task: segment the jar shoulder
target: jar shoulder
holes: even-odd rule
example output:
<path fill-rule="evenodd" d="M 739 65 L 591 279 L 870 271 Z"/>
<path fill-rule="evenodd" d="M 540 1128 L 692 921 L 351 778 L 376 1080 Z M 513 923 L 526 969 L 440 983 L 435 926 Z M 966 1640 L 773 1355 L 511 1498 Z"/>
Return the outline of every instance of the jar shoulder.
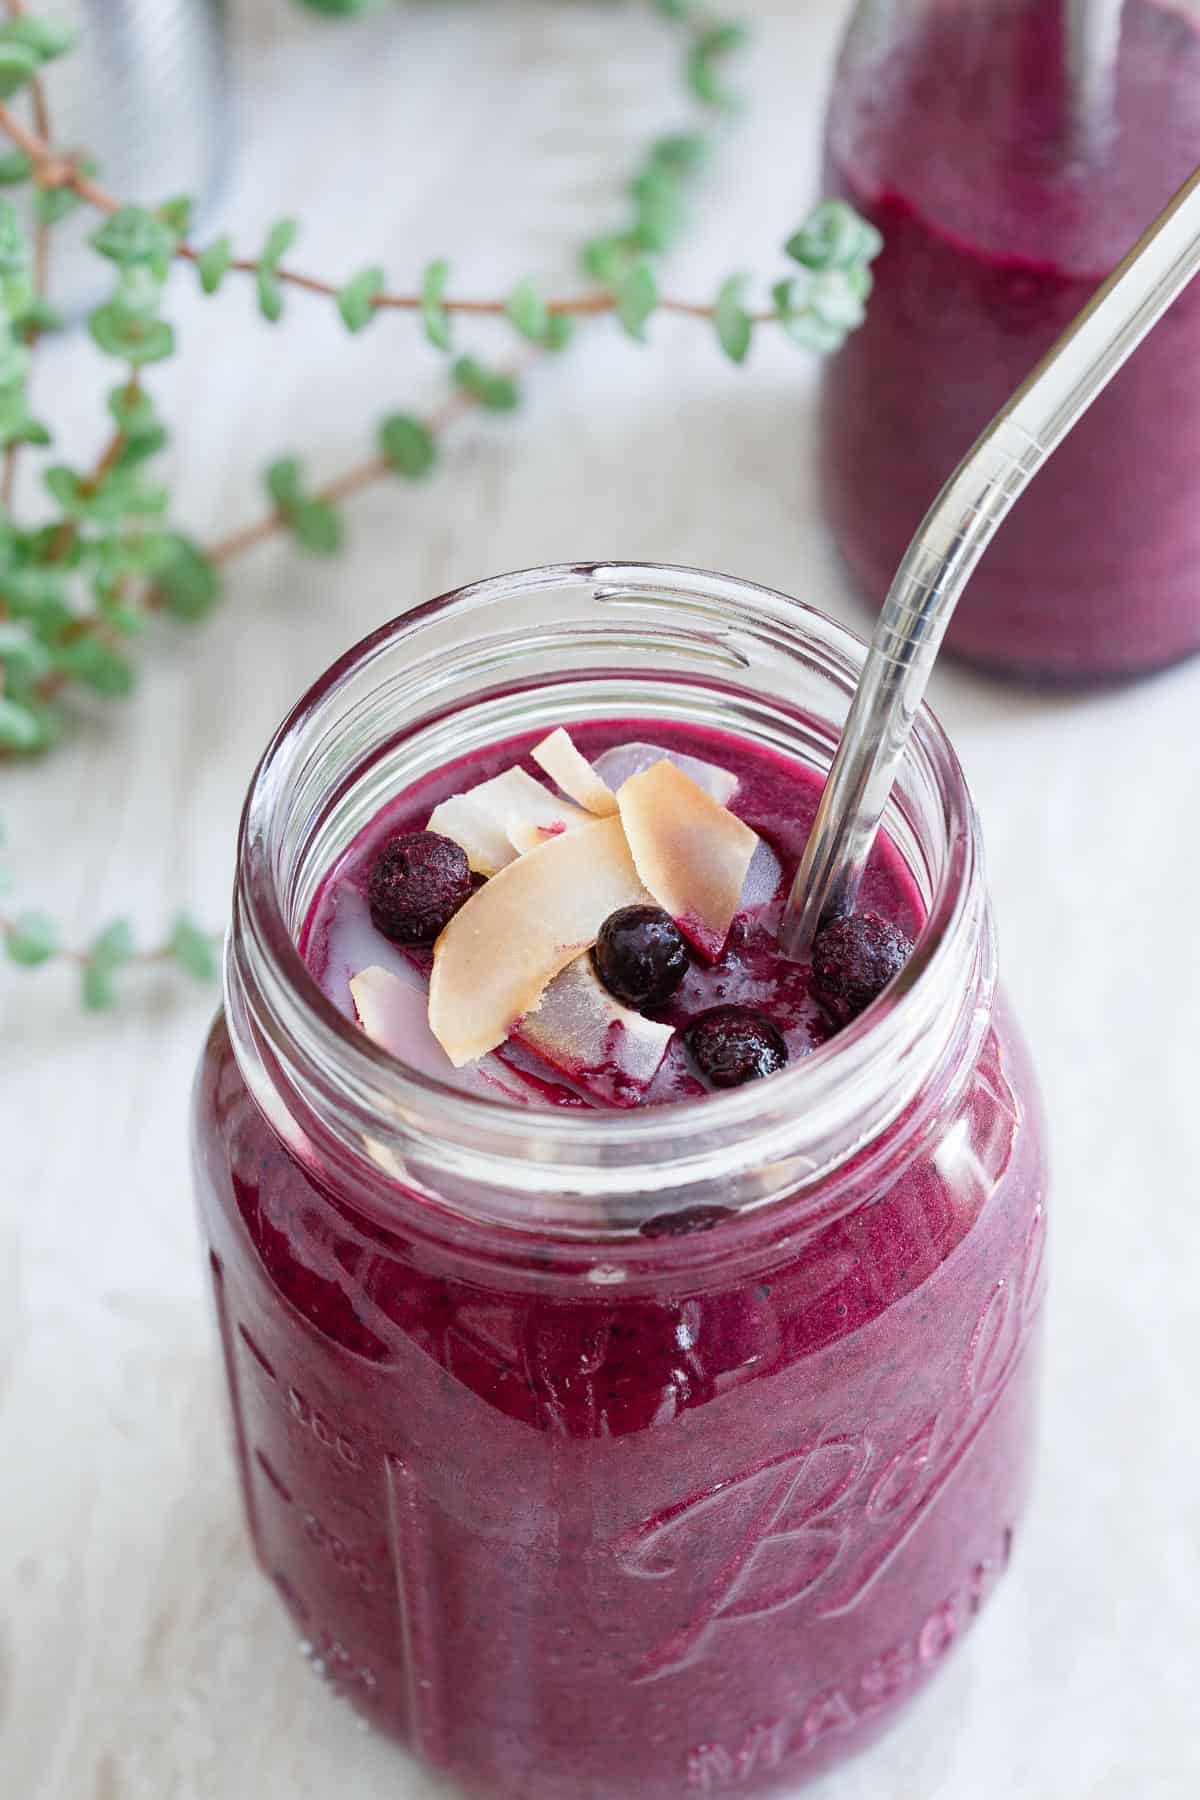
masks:
<path fill-rule="evenodd" d="M 732 1259 L 724 1277 L 625 1297 L 618 1288 L 566 1287 L 551 1266 L 539 1272 L 534 1246 L 522 1280 L 379 1228 L 302 1166 L 268 1127 L 242 1080 L 222 1020 L 215 1022 L 198 1073 L 194 1107 L 194 1148 L 199 1203 L 209 1246 L 230 1278 L 244 1285 L 285 1361 L 290 1343 L 314 1339 L 332 1354 L 371 1366 L 410 1367 L 413 1357 L 430 1360 L 496 1407 L 536 1427 L 589 1434 L 599 1405 L 608 1435 L 632 1432 L 787 1370 L 807 1370 L 804 1385 L 825 1396 L 845 1385 L 854 1347 L 894 1337 L 898 1361 L 918 1367 L 929 1332 L 945 1331 L 969 1344 L 998 1280 L 1031 1292 L 1040 1277 L 1044 1182 L 1040 1105 L 1025 1040 L 1002 1000 L 977 1062 L 949 1111 L 934 1119 L 917 1153 L 882 1175 L 850 1210 L 799 1243 L 785 1234 L 745 1266 Z"/>

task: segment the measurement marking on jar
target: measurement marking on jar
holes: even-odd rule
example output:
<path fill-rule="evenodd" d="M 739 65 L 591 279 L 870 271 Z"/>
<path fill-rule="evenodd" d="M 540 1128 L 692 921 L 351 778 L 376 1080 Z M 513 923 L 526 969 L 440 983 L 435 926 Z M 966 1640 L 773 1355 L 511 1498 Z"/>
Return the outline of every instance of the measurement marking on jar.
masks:
<path fill-rule="evenodd" d="M 355 1443 L 335 1426 L 320 1410 L 311 1405 L 294 1385 L 288 1388 L 288 1401 L 293 1417 L 310 1432 L 317 1442 L 349 1470 L 358 1471 L 362 1468 L 362 1457 Z"/>
<path fill-rule="evenodd" d="M 256 1546 L 261 1544 L 242 1400 L 235 1336 L 225 1288 L 225 1277 L 222 1263 L 215 1251 L 210 1251 L 210 1267 L 219 1332 L 226 1365 L 234 1432 L 235 1447 L 251 1539 Z"/>
<path fill-rule="evenodd" d="M 738 1788 L 754 1778 L 800 1758 L 831 1733 L 848 1731 L 901 1697 L 906 1687 L 941 1661 L 981 1606 L 984 1598 L 1006 1565 L 1011 1547 L 1012 1530 L 1006 1530 L 995 1555 L 976 1563 L 965 1582 L 928 1615 L 913 1635 L 869 1660 L 851 1678 L 802 1698 L 791 1718 L 780 1716 L 754 1722 L 736 1743 L 707 1742 L 694 1747 L 687 1756 L 685 1784 L 690 1792 L 709 1793 Z"/>
<path fill-rule="evenodd" d="M 239 1323 L 238 1328 L 239 1335 L 252 1356 L 265 1374 L 273 1382 L 277 1380 L 275 1371 L 269 1360 L 253 1338 L 244 1324 Z"/>
<path fill-rule="evenodd" d="M 348 1698 L 351 1690 L 358 1687 L 367 1700 L 373 1698 L 378 1689 L 378 1676 L 368 1665 L 358 1663 L 348 1648 L 335 1636 L 326 1630 L 319 1630 L 312 1639 L 303 1641 L 299 1648 L 312 1669 L 340 1698 Z"/>
<path fill-rule="evenodd" d="M 333 1532 L 311 1511 L 305 1511 L 303 1518 L 303 1526 L 306 1537 L 329 1558 L 336 1568 L 349 1577 L 364 1592 L 373 1591 L 375 1583 L 365 1560 L 354 1552 L 339 1535 Z"/>
<path fill-rule="evenodd" d="M 293 1496 L 281 1478 L 274 1469 L 261 1449 L 256 1449 L 255 1458 L 267 1480 L 284 1503 L 290 1506 L 293 1502 Z"/>
<path fill-rule="evenodd" d="M 389 1455 L 385 1460 L 387 1479 L 392 1558 L 395 1575 L 408 1693 L 410 1729 L 415 1748 L 433 1764 L 443 1764 L 449 1759 L 443 1683 L 438 1655 L 439 1630 L 436 1617 L 438 1589 L 429 1505 L 413 1470 L 401 1456 Z"/>

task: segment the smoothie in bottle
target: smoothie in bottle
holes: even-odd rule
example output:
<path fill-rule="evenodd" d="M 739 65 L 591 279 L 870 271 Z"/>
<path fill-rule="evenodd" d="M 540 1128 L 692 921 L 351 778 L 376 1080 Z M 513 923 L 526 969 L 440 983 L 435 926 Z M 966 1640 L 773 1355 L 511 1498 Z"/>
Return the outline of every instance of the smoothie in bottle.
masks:
<path fill-rule="evenodd" d="M 1200 15 L 1189 0 L 1097 0 L 1090 10 L 1059 0 L 904 0 L 895 5 L 862 0 L 844 46 L 828 115 L 827 160 L 830 183 L 876 225 L 885 238 L 866 323 L 823 373 L 822 448 L 825 503 L 838 546 L 865 600 L 877 607 L 924 511 L 973 441 L 1200 160 Z M 947 633 L 949 650 L 995 672 L 1067 684 L 1134 675 L 1166 665 L 1200 648 L 1200 415 L 1189 373 L 1200 350 L 1200 292 L 1188 290 L 1130 360 L 1014 509 L 970 584 Z M 1089 81 L 1083 79 L 1071 20 L 1120 11 L 1120 35 Z"/>

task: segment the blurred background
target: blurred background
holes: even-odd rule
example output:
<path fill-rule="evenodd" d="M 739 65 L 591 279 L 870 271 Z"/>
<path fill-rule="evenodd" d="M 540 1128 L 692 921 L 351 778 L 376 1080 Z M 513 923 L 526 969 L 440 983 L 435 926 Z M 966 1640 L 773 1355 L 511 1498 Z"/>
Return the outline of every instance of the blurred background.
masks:
<path fill-rule="evenodd" d="M 1178 1799 L 1195 1792 L 1200 1453 L 1191 1427 L 1197 1362 L 1198 970 L 1190 906 L 1199 886 L 1195 663 L 1136 687 L 1049 697 L 941 668 L 932 699 L 958 745 L 984 821 L 1006 981 L 1043 1075 L 1057 1183 L 1054 1285 L 1040 1482 L 1014 1571 L 964 1654 L 878 1751 L 812 1792 L 845 1800 Z M 349 1779 L 356 1800 L 434 1795 L 435 1786 L 364 1736 L 308 1673 L 242 1539 L 191 1210 L 184 1123 L 190 1079 L 216 995 L 164 970 L 133 974 L 116 1013 L 84 1014 L 72 969 L 0 973 L 0 1764 L 22 1800 L 308 1800 Z M 75 941 L 119 913 L 155 942 L 180 907 L 217 926 L 227 911 L 240 800 L 266 737 L 302 688 L 358 636 L 412 604 L 478 576 L 559 559 L 623 557 L 712 567 L 781 588 L 863 627 L 819 512 L 814 476 L 816 359 L 766 332 L 741 370 L 722 359 L 709 328 L 660 316 L 644 349 L 603 321 L 532 372 L 519 414 L 459 420 L 429 483 L 378 482 L 347 506 L 348 545 L 337 560 L 306 559 L 276 535 L 230 566 L 224 602 L 199 629 L 149 633 L 139 693 L 125 707 L 86 709 L 52 757 L 0 768 L 0 810 L 22 901 L 52 906 Z M 201 193 L 203 227 L 253 251 L 282 212 L 303 221 L 294 263 L 339 279 L 374 261 L 407 288 L 432 257 L 451 258 L 457 293 L 502 294 L 530 273 L 550 292 L 576 292 L 578 243 L 621 215 L 621 186 L 645 141 L 684 122 L 674 46 L 648 6 L 517 0 L 399 6 L 339 24 L 285 0 L 236 0 L 224 9 L 228 63 L 216 45 L 217 8 L 178 8 L 194 82 L 171 105 L 162 167 L 103 157 L 109 185 L 156 199 L 182 185 Z M 349 337 L 330 305 L 292 295 L 281 327 L 258 317 L 246 282 L 207 300 L 179 270 L 168 295 L 181 353 L 145 378 L 174 434 L 167 462 L 180 522 L 206 542 L 262 516 L 261 466 L 295 450 L 315 484 L 368 455 L 378 413 L 436 407 L 445 376 L 408 316 Z M 845 0 L 737 0 L 754 33 L 730 79 L 743 96 L 661 280 L 665 292 L 705 300 L 731 269 L 776 270 L 780 245 L 819 193 L 820 129 Z M 100 352 L 79 329 L 40 345 L 32 391 L 75 463 L 91 463 L 107 438 Z M 73 142 L 118 122 L 132 101 L 100 76 L 68 104 Z M 485 323 L 469 343 L 500 361 L 512 337 Z M 160 46 L 159 98 L 175 78 Z"/>

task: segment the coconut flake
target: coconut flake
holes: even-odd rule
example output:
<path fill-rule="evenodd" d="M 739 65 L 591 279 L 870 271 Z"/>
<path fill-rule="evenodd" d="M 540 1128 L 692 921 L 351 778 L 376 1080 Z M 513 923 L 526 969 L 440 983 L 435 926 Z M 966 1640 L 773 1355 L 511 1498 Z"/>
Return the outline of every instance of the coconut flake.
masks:
<path fill-rule="evenodd" d="M 677 767 L 721 805 L 728 805 L 739 785 L 739 778 L 727 770 L 685 753 L 641 742 L 635 742 L 611 747 L 595 759 L 594 771 L 616 792 L 628 778 L 644 771 L 665 760 Z"/>
<path fill-rule="evenodd" d="M 673 1027 L 653 1021 L 617 1002 L 597 977 L 589 952 L 573 960 L 545 989 L 540 1007 L 521 1022 L 515 1034 L 519 1042 L 566 1076 L 586 1093 L 618 1106 L 635 1104 L 658 1070 L 673 1035 Z"/>
<path fill-rule="evenodd" d="M 671 915 L 683 935 L 711 962 L 719 958 L 738 906 L 745 881 L 759 839 L 754 832 L 671 761 L 661 760 L 652 767 L 625 780 L 618 792 L 620 815 L 637 871 L 657 903 Z"/>
<path fill-rule="evenodd" d="M 617 799 L 612 790 L 578 749 L 565 729 L 559 727 L 530 751 L 531 757 L 565 795 L 591 813 L 600 816 L 613 816 L 617 811 Z"/>
<path fill-rule="evenodd" d="M 365 1034 L 412 1070 L 458 1086 L 525 1104 L 531 1103 L 531 1090 L 520 1083 L 520 1078 L 489 1058 L 464 1073 L 457 1072 L 429 1027 L 427 987 L 415 968 L 398 975 L 393 969 L 373 964 L 352 977 L 349 983 L 355 1014 Z"/>
<path fill-rule="evenodd" d="M 440 803 L 430 815 L 428 828 L 454 840 L 466 852 L 472 870 L 490 877 L 511 863 L 522 849 L 511 834 L 519 830 L 527 836 L 532 827 L 551 835 L 592 821 L 592 814 L 551 793 L 523 769 L 515 767 Z"/>
<path fill-rule="evenodd" d="M 603 921 L 621 906 L 646 903 L 650 898 L 637 873 L 619 816 L 567 830 L 508 864 L 469 898 L 445 927 L 435 945 L 429 997 L 429 1024 L 456 1068 L 481 1057 L 504 1041 L 520 1020 L 537 1009 L 552 978 L 594 943 Z"/>
<path fill-rule="evenodd" d="M 442 801 L 429 816 L 428 829 L 453 840 L 463 849 L 474 872 L 487 876 L 494 874 L 516 858 L 517 852 L 508 837 L 502 818 L 488 817 L 485 809 L 479 807 L 470 794 L 461 794 Z"/>

